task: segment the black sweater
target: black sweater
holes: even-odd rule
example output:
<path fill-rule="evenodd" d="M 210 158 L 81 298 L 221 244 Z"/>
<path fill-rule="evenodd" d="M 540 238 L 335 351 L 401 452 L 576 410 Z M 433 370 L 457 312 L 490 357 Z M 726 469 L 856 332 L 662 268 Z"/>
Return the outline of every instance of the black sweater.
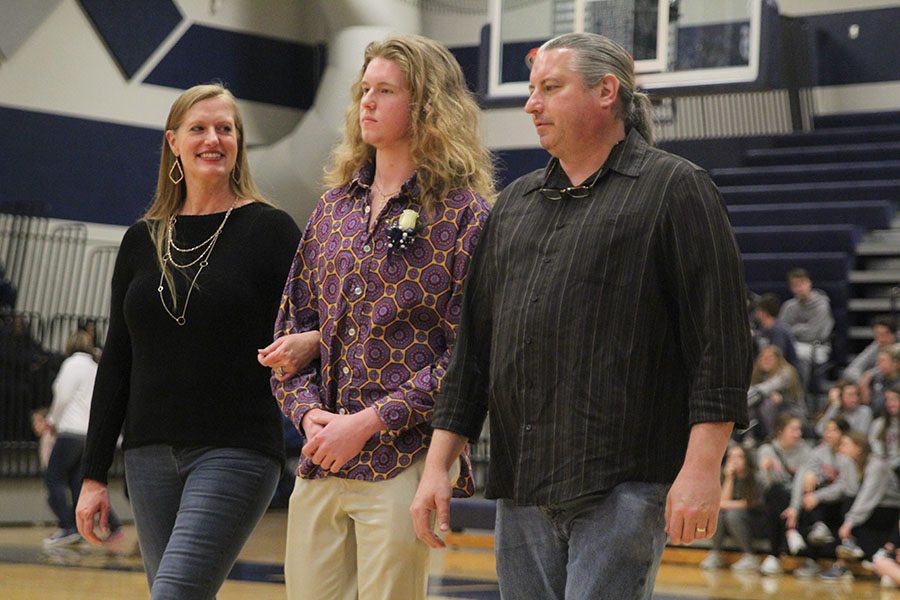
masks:
<path fill-rule="evenodd" d="M 301 235 L 292 218 L 282 211 L 260 203 L 252 203 L 233 210 L 192 293 L 183 326 L 179 326 L 164 310 L 158 292 L 160 273 L 147 223 L 139 222 L 128 229 L 120 246 L 112 281 L 110 324 L 94 390 L 84 462 L 84 477 L 106 483 L 118 436 L 124 423 L 124 449 L 157 444 L 248 448 L 283 461 L 282 420 L 269 386 L 270 370 L 257 363 L 257 349 L 269 345 L 285 280 Z M 209 237 L 221 223 L 225 213 L 178 217 L 175 229 L 176 243 L 183 248 L 194 246 Z M 174 274 L 179 304 L 173 313 L 180 316 L 189 280 L 176 270 Z M 164 297 L 171 311 L 171 299 L 167 285 Z"/>

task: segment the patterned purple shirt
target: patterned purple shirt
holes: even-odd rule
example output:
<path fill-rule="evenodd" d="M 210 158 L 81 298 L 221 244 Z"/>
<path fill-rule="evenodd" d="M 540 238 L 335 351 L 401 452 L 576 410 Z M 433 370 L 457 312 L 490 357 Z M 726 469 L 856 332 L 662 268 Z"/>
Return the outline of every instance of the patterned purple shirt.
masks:
<path fill-rule="evenodd" d="M 287 281 L 275 327 L 275 337 L 317 329 L 321 330 L 321 360 L 282 383 L 272 378 L 273 391 L 285 415 L 299 428 L 305 413 L 314 408 L 348 415 L 373 406 L 387 428 L 367 441 L 362 451 L 334 475 L 340 477 L 374 481 L 392 478 L 425 454 L 431 435 L 430 422 L 434 404 L 456 336 L 460 316 L 463 281 L 490 208 L 484 199 L 470 190 L 455 190 L 420 219 L 424 227 L 404 250 L 389 249 L 387 232 L 405 208 L 417 209 L 418 188 L 414 174 L 386 205 L 371 233 L 368 229 L 370 207 L 368 191 L 375 171 L 369 163 L 358 171 L 351 184 L 324 193 L 308 222 Z M 466 452 L 453 495 L 470 495 L 475 489 Z M 302 456 L 298 474 L 307 479 L 333 475 Z"/>

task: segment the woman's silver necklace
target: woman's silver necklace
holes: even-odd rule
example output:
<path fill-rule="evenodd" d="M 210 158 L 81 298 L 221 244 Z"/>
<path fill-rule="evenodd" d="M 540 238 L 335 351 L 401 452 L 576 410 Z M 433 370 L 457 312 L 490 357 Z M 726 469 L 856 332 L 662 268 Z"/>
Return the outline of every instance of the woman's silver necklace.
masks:
<path fill-rule="evenodd" d="M 231 213 L 237 204 L 237 199 L 232 203 L 219 226 L 208 239 L 190 248 L 180 248 L 175 242 L 174 231 L 177 217 L 173 214 L 168 221 L 166 232 L 166 250 L 163 258 L 164 262 L 179 270 L 187 269 L 200 263 L 190 283 L 180 315 L 176 316 L 173 312 L 177 307 L 177 301 L 174 288 L 169 291 L 172 301 L 172 310 L 168 306 L 164 298 L 164 272 L 161 273 L 158 289 L 159 297 L 166 312 L 180 327 L 186 324 L 185 316 L 191 295 L 200 274 L 204 268 L 208 265 L 208 261 L 214 247 Z M 172 251 L 184 254 L 200 250 L 200 254 L 188 263 L 182 264 L 175 262 Z"/>

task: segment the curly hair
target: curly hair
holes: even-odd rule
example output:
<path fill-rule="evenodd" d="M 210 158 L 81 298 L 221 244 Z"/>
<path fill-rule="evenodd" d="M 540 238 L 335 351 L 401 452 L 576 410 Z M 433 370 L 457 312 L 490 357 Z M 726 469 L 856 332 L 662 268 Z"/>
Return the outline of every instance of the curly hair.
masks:
<path fill-rule="evenodd" d="M 418 200 L 425 212 L 455 189 L 472 189 L 491 203 L 494 198 L 494 158 L 482 142 L 479 129 L 479 108 L 467 87 L 460 65 L 445 47 L 431 39 L 416 35 L 397 35 L 380 42 L 370 43 L 365 50 L 363 65 L 351 91 L 351 102 L 346 112 L 343 140 L 333 149 L 324 179 L 326 186 L 333 188 L 349 184 L 357 170 L 375 157 L 375 148 L 363 141 L 360 123 L 361 80 L 370 62 L 377 57 L 389 60 L 400 66 L 410 91 L 410 152 L 415 166 L 420 195 Z"/>

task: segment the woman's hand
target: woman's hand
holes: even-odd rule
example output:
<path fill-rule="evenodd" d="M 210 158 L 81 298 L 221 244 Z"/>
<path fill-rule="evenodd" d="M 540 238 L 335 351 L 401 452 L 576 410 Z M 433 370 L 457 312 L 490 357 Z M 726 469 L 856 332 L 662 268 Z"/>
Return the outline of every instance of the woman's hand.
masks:
<path fill-rule="evenodd" d="M 97 536 L 95 528 L 98 523 L 100 532 L 104 537 L 110 534 L 108 522 L 110 504 L 108 490 L 106 485 L 97 481 L 89 479 L 84 479 L 75 513 L 78 532 L 89 542 L 95 545 L 102 545 L 102 540 Z"/>
<path fill-rule="evenodd" d="M 258 360 L 262 365 L 272 368 L 276 379 L 280 381 L 284 381 L 292 377 L 300 370 L 305 367 L 319 355 L 319 348 L 321 337 L 319 330 L 286 335 L 278 338 L 265 348 L 258 350 Z"/>

